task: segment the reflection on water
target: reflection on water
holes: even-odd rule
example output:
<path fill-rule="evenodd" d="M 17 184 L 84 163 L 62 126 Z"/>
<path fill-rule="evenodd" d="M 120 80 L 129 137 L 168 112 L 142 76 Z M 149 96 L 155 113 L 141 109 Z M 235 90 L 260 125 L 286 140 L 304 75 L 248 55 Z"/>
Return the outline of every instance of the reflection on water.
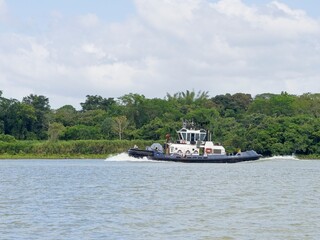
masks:
<path fill-rule="evenodd" d="M 289 159 L 263 159 L 258 161 L 235 164 L 193 164 L 139 161 L 128 161 L 128 156 L 122 154 L 106 160 L 20 160 L 0 161 L 0 239 L 319 239 L 320 233 L 320 210 L 318 206 L 320 195 L 320 161 L 297 161 Z"/>

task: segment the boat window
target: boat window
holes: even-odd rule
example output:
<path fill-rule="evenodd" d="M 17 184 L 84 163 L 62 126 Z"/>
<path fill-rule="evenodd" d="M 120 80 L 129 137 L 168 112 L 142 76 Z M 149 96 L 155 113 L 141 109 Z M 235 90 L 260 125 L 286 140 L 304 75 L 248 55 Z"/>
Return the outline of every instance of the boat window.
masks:
<path fill-rule="evenodd" d="M 200 135 L 201 134 L 197 133 L 195 135 L 195 141 L 198 141 L 200 139 Z"/>
<path fill-rule="evenodd" d="M 188 133 L 187 136 L 187 141 L 190 141 L 191 137 L 190 138 L 190 133 Z"/>
<path fill-rule="evenodd" d="M 186 140 L 186 135 L 187 129 L 183 128 L 182 129 L 181 128 L 179 132 L 178 130 L 178 135 L 180 140 Z"/>
<path fill-rule="evenodd" d="M 193 133 L 191 133 L 191 137 L 190 141 L 193 142 L 195 141 L 195 134 Z"/>
<path fill-rule="evenodd" d="M 181 135 L 180 136 L 181 140 L 186 140 L 186 133 L 184 132 L 179 134 Z"/>
<path fill-rule="evenodd" d="M 203 141 L 205 140 L 206 134 L 204 133 L 200 133 L 200 140 Z"/>

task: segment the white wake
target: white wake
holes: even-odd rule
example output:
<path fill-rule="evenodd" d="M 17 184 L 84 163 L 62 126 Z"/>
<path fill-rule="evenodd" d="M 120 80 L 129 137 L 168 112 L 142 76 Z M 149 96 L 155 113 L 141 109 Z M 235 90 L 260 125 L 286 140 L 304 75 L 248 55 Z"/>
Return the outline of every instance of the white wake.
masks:
<path fill-rule="evenodd" d="M 262 160 L 300 160 L 294 155 L 287 155 L 285 156 L 275 156 L 263 158 L 260 159 Z"/>
<path fill-rule="evenodd" d="M 146 158 L 147 157 L 141 158 L 135 158 L 130 156 L 126 153 L 119 153 L 121 154 L 114 155 L 107 158 L 106 159 L 105 161 L 133 161 L 138 162 L 151 161 Z"/>

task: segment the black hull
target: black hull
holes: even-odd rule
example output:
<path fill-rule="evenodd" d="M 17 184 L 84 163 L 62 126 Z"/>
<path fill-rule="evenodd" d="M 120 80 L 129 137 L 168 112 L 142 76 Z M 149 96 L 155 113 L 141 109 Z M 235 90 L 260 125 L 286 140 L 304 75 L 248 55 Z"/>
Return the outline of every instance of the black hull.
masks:
<path fill-rule="evenodd" d="M 189 163 L 235 163 L 247 161 L 252 161 L 257 160 L 262 156 L 251 149 L 251 151 L 242 152 L 238 154 L 234 155 L 207 155 L 209 156 L 193 155 L 183 157 L 179 155 L 168 155 L 154 151 L 134 149 L 129 149 L 128 154 L 133 157 L 140 158 L 146 157 L 150 160 L 157 161 L 178 162 Z"/>
<path fill-rule="evenodd" d="M 128 150 L 128 155 L 136 158 L 140 158 L 152 156 L 154 155 L 154 151 L 150 150 L 143 150 L 135 148 L 132 148 Z"/>

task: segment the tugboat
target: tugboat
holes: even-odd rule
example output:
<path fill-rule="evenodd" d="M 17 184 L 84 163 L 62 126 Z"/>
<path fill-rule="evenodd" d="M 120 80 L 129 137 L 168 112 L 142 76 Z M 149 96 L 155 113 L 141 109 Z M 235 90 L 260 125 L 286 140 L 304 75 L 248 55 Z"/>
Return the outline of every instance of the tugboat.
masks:
<path fill-rule="evenodd" d="M 193 121 L 188 126 L 187 122 L 183 122 L 183 125 L 181 129 L 177 131 L 178 135 L 178 140 L 174 143 L 170 142 L 170 135 L 166 134 L 166 142 L 163 147 L 160 143 L 155 143 L 145 149 L 146 150 L 140 149 L 136 146 L 128 150 L 128 155 L 137 158 L 146 158 L 150 160 L 189 163 L 233 163 L 257 160 L 263 155 L 261 155 L 252 150 L 242 152 L 240 151 L 235 154 L 227 154 L 224 147 L 222 145 L 213 143 L 210 138 L 210 134 L 204 129 L 195 129 Z"/>

